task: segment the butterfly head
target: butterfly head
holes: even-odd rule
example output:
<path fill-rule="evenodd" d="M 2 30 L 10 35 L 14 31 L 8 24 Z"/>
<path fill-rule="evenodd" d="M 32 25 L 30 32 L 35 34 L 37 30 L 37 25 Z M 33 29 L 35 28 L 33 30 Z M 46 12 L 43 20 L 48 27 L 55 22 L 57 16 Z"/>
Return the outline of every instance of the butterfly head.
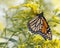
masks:
<path fill-rule="evenodd" d="M 39 19 L 42 15 L 43 17 L 43 12 L 39 14 L 36 15 L 39 16 Z"/>

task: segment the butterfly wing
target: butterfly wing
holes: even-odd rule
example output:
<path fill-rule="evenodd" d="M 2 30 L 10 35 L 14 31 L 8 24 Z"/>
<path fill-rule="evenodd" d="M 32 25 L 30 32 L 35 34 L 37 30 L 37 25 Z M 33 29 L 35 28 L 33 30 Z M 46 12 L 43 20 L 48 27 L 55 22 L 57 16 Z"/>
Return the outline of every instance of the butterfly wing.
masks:
<path fill-rule="evenodd" d="M 52 38 L 52 34 L 49 27 L 48 23 L 47 23 L 45 18 L 40 14 L 28 22 L 28 26 L 29 30 L 33 33 L 37 33 L 43 36 L 45 40 L 46 39 L 48 38 L 50 41 Z"/>
<path fill-rule="evenodd" d="M 28 27 L 31 32 L 36 33 L 38 32 L 39 28 L 38 24 L 40 24 L 40 20 L 37 15 L 36 17 L 28 22 Z M 37 21 L 38 21 L 38 22 L 37 23 Z"/>
<path fill-rule="evenodd" d="M 43 18 L 40 20 L 44 23 L 42 23 L 41 33 L 42 31 L 42 36 L 46 39 L 52 40 L 52 35 L 51 30 L 45 18 L 43 17 L 45 16 L 40 17 Z"/>

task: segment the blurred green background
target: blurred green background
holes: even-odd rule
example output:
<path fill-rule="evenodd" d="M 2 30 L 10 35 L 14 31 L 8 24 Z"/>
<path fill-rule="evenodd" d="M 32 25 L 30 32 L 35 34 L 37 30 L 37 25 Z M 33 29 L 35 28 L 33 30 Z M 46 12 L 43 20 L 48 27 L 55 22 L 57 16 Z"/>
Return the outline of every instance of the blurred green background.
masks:
<path fill-rule="evenodd" d="M 60 0 L 3 0 L 5 1 L 1 0 L 0 1 L 0 11 L 1 9 L 0 13 L 1 11 L 0 16 L 1 16 L 0 19 L 1 19 L 0 22 L 0 48 L 60 48 Z M 30 32 L 27 26 L 27 22 L 33 18 L 35 17 L 36 13 L 42 12 L 43 11 L 44 12 L 44 16 L 46 19 L 51 29 L 52 33 L 52 40 L 44 40 L 44 39 L 41 35 L 37 34 L 34 34 Z"/>

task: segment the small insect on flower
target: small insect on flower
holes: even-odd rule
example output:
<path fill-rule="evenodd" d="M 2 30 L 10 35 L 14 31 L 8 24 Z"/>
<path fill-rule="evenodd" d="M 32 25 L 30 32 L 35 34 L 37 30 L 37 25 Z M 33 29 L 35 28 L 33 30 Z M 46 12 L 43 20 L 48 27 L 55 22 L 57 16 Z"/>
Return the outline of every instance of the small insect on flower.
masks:
<path fill-rule="evenodd" d="M 40 34 L 45 40 L 47 39 L 52 40 L 52 34 L 49 26 L 46 20 L 43 15 L 43 11 L 42 13 L 36 15 L 33 19 L 28 22 L 28 27 L 31 32 L 34 33 Z"/>

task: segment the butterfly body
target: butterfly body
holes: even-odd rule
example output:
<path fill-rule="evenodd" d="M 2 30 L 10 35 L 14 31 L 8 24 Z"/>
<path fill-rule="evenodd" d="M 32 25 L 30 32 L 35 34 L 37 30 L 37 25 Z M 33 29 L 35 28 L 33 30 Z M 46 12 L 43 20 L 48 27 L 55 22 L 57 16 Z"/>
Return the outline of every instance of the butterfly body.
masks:
<path fill-rule="evenodd" d="M 28 22 L 28 27 L 31 32 L 36 34 L 40 34 L 44 39 L 48 39 L 51 40 L 52 38 L 52 34 L 49 26 L 46 20 L 43 15 L 43 11 L 42 13 L 35 15 L 37 16 Z"/>

